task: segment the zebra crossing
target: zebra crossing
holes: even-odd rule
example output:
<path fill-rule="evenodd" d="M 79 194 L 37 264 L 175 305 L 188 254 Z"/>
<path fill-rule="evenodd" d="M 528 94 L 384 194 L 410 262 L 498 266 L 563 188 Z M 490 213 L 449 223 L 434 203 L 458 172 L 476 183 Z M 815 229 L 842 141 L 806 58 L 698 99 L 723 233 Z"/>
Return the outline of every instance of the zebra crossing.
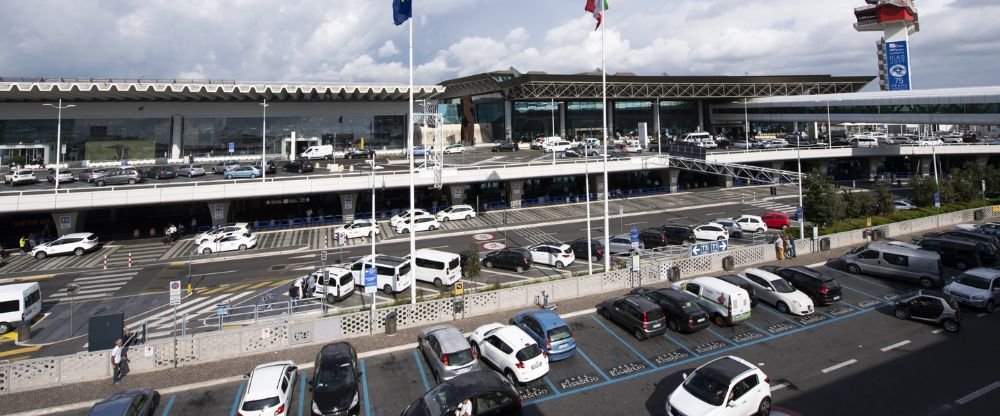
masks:
<path fill-rule="evenodd" d="M 3 273 L 31 272 L 38 271 L 102 268 L 106 256 L 108 268 L 128 267 L 130 255 L 132 265 L 147 264 L 160 258 L 171 246 L 157 242 L 148 244 L 123 246 L 114 244 L 107 244 L 95 251 L 82 256 L 66 255 L 49 257 L 44 259 L 38 259 L 28 256 L 15 256 L 3 269 Z"/>
<path fill-rule="evenodd" d="M 230 307 L 234 307 L 243 302 L 253 299 L 254 295 L 259 294 L 260 290 L 239 290 L 245 286 L 249 287 L 254 285 L 239 285 L 238 287 L 228 288 L 222 287 L 222 291 L 205 294 L 216 289 L 209 289 L 183 299 L 176 311 L 176 328 L 179 332 L 181 322 L 187 322 L 188 328 L 202 327 L 201 320 L 217 317 L 218 304 L 226 303 Z M 147 326 L 147 338 L 151 339 L 170 336 L 175 327 L 173 307 L 166 307 L 151 315 L 143 317 L 142 321 L 136 321 L 126 326 L 130 329 L 135 329 L 139 327 L 145 322 Z M 264 282 L 262 287 L 274 284 L 274 282 Z M 283 284 L 287 282 L 279 282 Z"/>
<path fill-rule="evenodd" d="M 767 211 L 771 211 L 782 212 L 787 214 L 791 216 L 795 214 L 798 206 L 781 203 L 770 201 L 758 200 L 756 201 L 748 201 L 747 204 L 756 207 L 761 208 Z"/>
<path fill-rule="evenodd" d="M 89 273 L 85 275 L 78 276 L 65 286 L 59 290 L 49 295 L 46 300 L 60 302 L 68 299 L 72 296 L 66 290 L 70 284 L 74 284 L 79 285 L 79 292 L 71 297 L 75 301 L 106 297 L 112 296 L 140 273 L 141 269 L 136 268 L 125 270 L 106 271 L 99 273 Z"/>

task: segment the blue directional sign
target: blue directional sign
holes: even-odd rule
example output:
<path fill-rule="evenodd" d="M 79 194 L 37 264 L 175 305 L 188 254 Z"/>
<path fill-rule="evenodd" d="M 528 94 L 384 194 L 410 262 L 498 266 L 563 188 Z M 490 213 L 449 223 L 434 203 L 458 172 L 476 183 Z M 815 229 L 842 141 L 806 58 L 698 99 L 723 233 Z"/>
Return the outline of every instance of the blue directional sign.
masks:
<path fill-rule="evenodd" d="M 940 201 L 941 203 L 940 197 L 940 193 L 935 192 L 933 195 L 933 200 L 935 208 L 936 207 L 940 207 Z"/>
<path fill-rule="evenodd" d="M 377 273 L 376 269 L 372 267 L 373 268 L 366 268 L 364 272 L 364 279 L 365 293 L 368 294 L 375 293 L 377 290 Z"/>
<path fill-rule="evenodd" d="M 639 242 L 639 230 L 634 225 L 630 230 L 630 239 L 632 243 L 636 243 Z"/>
<path fill-rule="evenodd" d="M 235 143 L 233 142 L 229 142 L 228 145 L 228 152 L 230 153 L 234 153 L 235 149 Z"/>
<path fill-rule="evenodd" d="M 804 216 L 803 209 L 802 207 L 798 207 L 796 210 L 796 215 L 795 219 L 797 220 L 801 220 L 803 217 Z"/>
<path fill-rule="evenodd" d="M 714 253 L 727 251 L 728 247 L 728 240 L 720 240 L 718 241 L 713 241 L 694 244 L 690 245 L 690 255 L 693 257 L 706 255 Z"/>

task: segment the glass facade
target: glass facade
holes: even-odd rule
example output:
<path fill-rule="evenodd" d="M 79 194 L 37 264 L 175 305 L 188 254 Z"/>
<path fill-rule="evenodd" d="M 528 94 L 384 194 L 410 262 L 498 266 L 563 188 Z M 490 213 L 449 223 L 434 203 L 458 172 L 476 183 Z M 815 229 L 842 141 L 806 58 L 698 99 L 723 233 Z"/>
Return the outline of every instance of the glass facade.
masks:
<path fill-rule="evenodd" d="M 838 105 L 832 102 L 828 110 L 832 114 L 1000 114 L 1000 103 L 958 104 L 913 104 L 891 105 Z M 798 107 L 752 107 L 747 109 L 748 114 L 827 114 L 827 106 Z M 712 108 L 713 114 L 744 114 L 743 107 L 734 108 Z"/>
<path fill-rule="evenodd" d="M 492 137 L 499 139 L 505 137 L 504 130 L 504 100 L 492 100 L 490 101 L 478 101 L 474 102 L 477 123 L 487 123 L 491 125 Z"/>
<path fill-rule="evenodd" d="M 62 122 L 61 141 L 65 148 L 62 160 L 71 162 L 86 160 L 104 161 L 132 159 L 150 159 L 166 155 L 169 151 L 171 131 L 171 123 L 169 118 L 92 118 L 80 119 L 64 118 Z M 37 157 L 48 155 L 46 163 L 54 163 L 57 131 L 57 119 L 46 119 L 44 120 L 0 120 L 0 157 L 3 163 L 9 163 L 11 158 L 27 156 L 15 148 L 22 145 L 44 146 L 47 151 L 38 153 Z"/>
<path fill-rule="evenodd" d="M 698 125 L 698 105 L 696 101 L 659 101 L 661 135 L 667 135 L 678 136 L 685 133 L 697 131 Z"/>
<path fill-rule="evenodd" d="M 613 106 L 613 121 L 614 125 L 612 130 L 616 135 L 638 136 L 638 124 L 642 122 L 647 123 L 647 132 L 651 133 L 655 129 L 653 107 L 653 102 L 649 101 L 614 101 Z"/>
<path fill-rule="evenodd" d="M 571 137 L 578 138 L 601 137 L 602 122 L 603 103 L 599 101 L 569 101 L 566 105 L 566 124 L 567 134 Z"/>
<path fill-rule="evenodd" d="M 553 116 L 555 119 L 555 129 L 559 130 L 559 114 L 558 105 L 548 101 L 531 102 L 529 101 L 519 101 L 512 104 L 512 121 L 511 119 L 512 136 L 514 140 L 526 141 L 538 137 L 549 136 L 556 135 L 553 131 Z"/>

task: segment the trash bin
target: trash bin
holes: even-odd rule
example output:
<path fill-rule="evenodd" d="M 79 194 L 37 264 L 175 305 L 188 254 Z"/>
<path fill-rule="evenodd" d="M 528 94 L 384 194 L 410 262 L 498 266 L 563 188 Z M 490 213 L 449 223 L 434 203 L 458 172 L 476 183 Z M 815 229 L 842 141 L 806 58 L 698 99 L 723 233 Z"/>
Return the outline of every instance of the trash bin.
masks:
<path fill-rule="evenodd" d="M 398 316 L 396 312 L 391 312 L 385 316 L 385 329 L 386 335 L 392 336 L 396 334 L 397 330 L 397 322 Z"/>
<path fill-rule="evenodd" d="M 18 342 L 23 342 L 30 341 L 31 337 L 31 324 L 25 323 L 18 328 L 17 338 Z"/>
<path fill-rule="evenodd" d="M 830 251 L 831 247 L 831 242 L 829 238 L 824 238 L 820 239 L 820 250 L 823 251 Z"/>
<path fill-rule="evenodd" d="M 976 210 L 978 211 L 974 211 L 974 220 L 977 221 L 981 221 L 985 219 L 985 210 Z"/>
<path fill-rule="evenodd" d="M 723 258 L 722 263 L 723 269 L 728 272 L 732 272 L 735 268 L 735 261 L 733 257 L 731 256 L 727 256 Z"/>
<path fill-rule="evenodd" d="M 669 268 L 669 270 L 668 277 L 669 281 L 674 282 L 680 281 L 681 273 L 679 267 L 673 266 Z"/>

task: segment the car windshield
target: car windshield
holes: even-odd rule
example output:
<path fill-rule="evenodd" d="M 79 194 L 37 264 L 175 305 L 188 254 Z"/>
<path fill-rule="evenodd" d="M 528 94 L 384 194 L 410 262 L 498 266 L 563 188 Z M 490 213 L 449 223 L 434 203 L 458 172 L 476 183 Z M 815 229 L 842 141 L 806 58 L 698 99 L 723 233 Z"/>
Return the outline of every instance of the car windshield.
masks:
<path fill-rule="evenodd" d="M 689 300 L 682 300 L 677 302 L 681 307 L 684 312 L 691 313 L 696 313 L 702 311 L 702 309 Z"/>
<path fill-rule="evenodd" d="M 990 281 L 982 277 L 963 273 L 955 278 L 955 282 L 978 289 L 988 290 L 990 286 Z"/>
<path fill-rule="evenodd" d="M 431 416 L 443 416 L 452 403 L 456 403 L 456 398 L 451 386 L 447 384 L 439 384 L 438 386 L 428 392 L 424 397 L 424 404 L 426 412 Z"/>
<path fill-rule="evenodd" d="M 726 380 L 719 376 L 710 372 L 702 371 L 696 371 L 687 378 L 682 385 L 684 389 L 694 396 L 705 402 L 715 406 L 719 406 L 723 404 L 725 395 L 727 394 L 729 380 Z"/>
<path fill-rule="evenodd" d="M 474 360 L 472 350 L 470 349 L 460 351 L 447 354 L 449 366 L 462 366 L 468 364 Z"/>
<path fill-rule="evenodd" d="M 341 363 L 343 364 L 325 366 L 317 373 L 316 386 L 317 389 L 331 389 L 349 386 L 355 384 L 354 377 L 354 372 L 350 363 Z"/>
<path fill-rule="evenodd" d="M 530 344 L 523 348 L 516 353 L 516 358 L 520 361 L 526 361 L 538 357 L 542 352 L 537 344 Z"/>
<path fill-rule="evenodd" d="M 241 409 L 245 411 L 261 411 L 275 406 L 279 404 L 279 397 L 273 397 L 257 400 L 245 401 Z"/>
<path fill-rule="evenodd" d="M 556 342 L 571 338 L 572 336 L 571 332 L 567 326 L 561 326 L 556 328 L 549 330 L 549 341 Z"/>
<path fill-rule="evenodd" d="M 777 292 L 782 293 L 791 293 L 795 291 L 795 290 L 786 280 L 782 279 L 778 279 L 771 281 L 771 283 Z"/>

